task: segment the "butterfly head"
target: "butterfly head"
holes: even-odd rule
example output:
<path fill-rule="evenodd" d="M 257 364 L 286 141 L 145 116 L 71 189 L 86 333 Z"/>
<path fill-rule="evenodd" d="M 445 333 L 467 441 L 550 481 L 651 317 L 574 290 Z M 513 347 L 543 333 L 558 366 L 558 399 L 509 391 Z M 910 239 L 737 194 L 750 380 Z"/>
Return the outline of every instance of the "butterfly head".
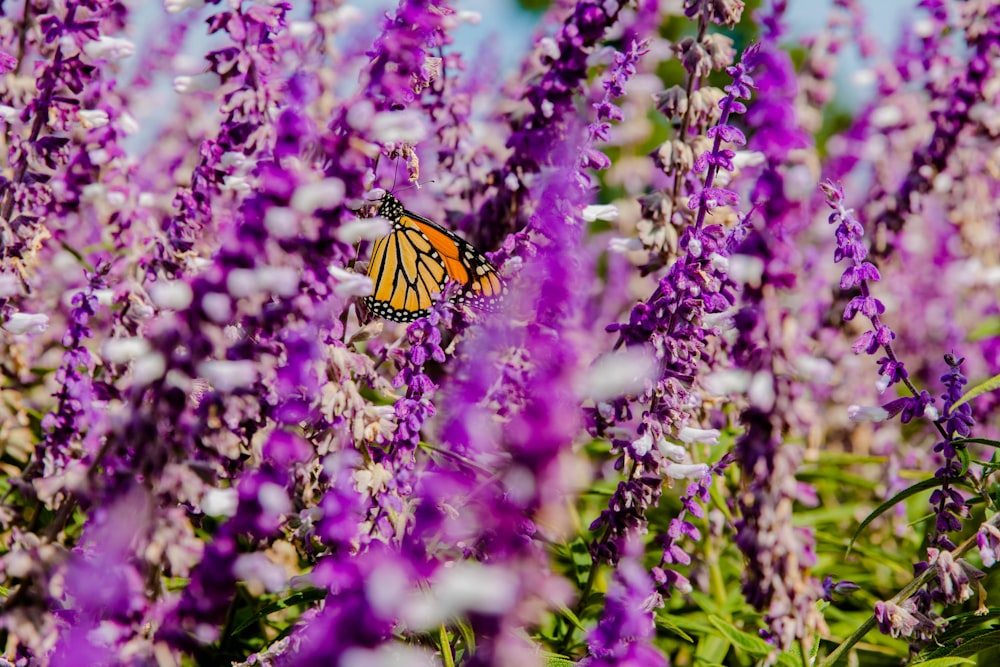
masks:
<path fill-rule="evenodd" d="M 404 213 L 404 208 L 399 200 L 394 196 L 388 192 L 382 197 L 377 211 L 378 215 L 389 220 L 394 221 L 398 220 Z"/>

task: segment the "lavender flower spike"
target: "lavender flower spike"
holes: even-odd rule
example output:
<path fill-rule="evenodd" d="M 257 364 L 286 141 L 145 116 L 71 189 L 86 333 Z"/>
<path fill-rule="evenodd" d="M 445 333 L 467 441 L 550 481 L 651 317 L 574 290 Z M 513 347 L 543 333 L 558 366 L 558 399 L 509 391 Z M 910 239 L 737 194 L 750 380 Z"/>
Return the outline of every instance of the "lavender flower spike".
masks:
<path fill-rule="evenodd" d="M 899 382 L 903 382 L 914 396 L 899 399 L 907 404 L 889 404 L 882 406 L 891 414 L 902 411 L 904 424 L 914 417 L 922 416 L 932 400 L 928 392 L 919 390 L 909 381 L 906 369 L 902 361 L 898 359 L 892 347 L 895 334 L 890 327 L 882 322 L 880 316 L 885 310 L 884 304 L 871 294 L 871 283 L 879 281 L 881 277 L 876 267 L 867 260 L 868 250 L 863 240 L 864 228 L 855 216 L 854 210 L 845 207 L 843 187 L 830 181 L 820 185 L 825 195 L 827 205 L 835 211 L 829 216 L 829 223 L 837 225 L 835 233 L 837 246 L 833 260 L 838 263 L 845 259 L 850 260 L 842 275 L 839 286 L 843 290 L 860 290 L 860 294 L 850 300 L 843 313 L 843 319 L 850 321 L 859 313 L 870 319 L 872 327 L 855 341 L 852 348 L 856 354 L 865 353 L 871 355 L 881 349 L 885 354 L 877 360 L 881 378 L 877 385 L 880 392 Z"/>

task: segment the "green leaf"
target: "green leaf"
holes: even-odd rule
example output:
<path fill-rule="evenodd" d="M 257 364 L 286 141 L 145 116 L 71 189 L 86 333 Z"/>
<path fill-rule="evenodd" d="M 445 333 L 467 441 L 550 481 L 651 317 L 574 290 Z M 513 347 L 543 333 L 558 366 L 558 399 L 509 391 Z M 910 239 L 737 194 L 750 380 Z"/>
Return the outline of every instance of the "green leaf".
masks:
<path fill-rule="evenodd" d="M 573 566 L 573 574 L 576 580 L 577 585 L 582 589 L 586 584 L 591 567 L 596 567 L 593 563 L 587 542 L 581 538 L 577 538 L 567 546 L 567 556 Z"/>
<path fill-rule="evenodd" d="M 455 626 L 462 638 L 466 648 L 469 654 L 473 653 L 476 647 L 475 634 L 469 623 L 462 619 L 460 619 L 455 621 Z"/>
<path fill-rule="evenodd" d="M 860 454 L 822 450 L 817 458 L 816 465 L 820 468 L 825 468 L 829 466 L 842 466 L 866 464 L 885 464 L 888 460 L 888 456 L 868 455 L 862 455 Z"/>
<path fill-rule="evenodd" d="M 947 644 L 927 654 L 928 660 L 923 662 L 914 662 L 913 664 L 941 666 L 947 664 L 968 664 L 954 661 L 959 658 L 968 658 L 986 650 L 995 649 L 1000 643 L 1000 628 L 992 627 L 991 628 L 971 630 L 956 637 Z M 948 663 L 936 663 L 940 659 L 947 659 L 953 661 Z"/>
<path fill-rule="evenodd" d="M 576 615 L 568 606 L 560 604 L 557 608 L 560 614 L 566 618 L 572 625 L 582 632 L 586 632 L 587 628 L 582 623 Z"/>
<path fill-rule="evenodd" d="M 975 665 L 976 661 L 969 658 L 961 657 L 944 657 L 942 658 L 936 658 L 923 662 L 911 663 L 915 665 L 921 665 L 924 667 L 950 667 L 954 665 L 961 665 L 968 664 Z"/>
<path fill-rule="evenodd" d="M 719 634 L 710 634 L 699 641 L 695 649 L 695 659 L 697 664 L 703 664 L 708 663 L 717 664 L 721 664 L 732 648 L 732 644 Z"/>
<path fill-rule="evenodd" d="M 1000 447 L 1000 441 L 983 438 L 965 438 L 963 439 L 957 439 L 952 441 L 952 445 L 979 444 L 994 447 Z"/>
<path fill-rule="evenodd" d="M 987 380 L 973 387 L 968 391 L 957 401 L 951 407 L 949 412 L 954 412 L 955 408 L 983 394 L 1000 389 L 1000 373 Z"/>
<path fill-rule="evenodd" d="M 969 469 L 971 461 L 970 460 L 970 454 L 967 448 L 961 448 L 957 450 L 958 458 L 962 461 L 961 475 L 964 476 Z"/>
<path fill-rule="evenodd" d="M 690 616 L 682 615 L 671 616 L 671 623 L 678 628 L 693 634 L 702 635 L 713 635 L 718 634 L 713 627 L 705 623 Z M 661 619 L 657 618 L 657 623 L 661 622 Z"/>
<path fill-rule="evenodd" d="M 998 626 L 986 625 L 991 621 L 1000 618 L 1000 607 L 987 607 L 985 613 L 979 613 L 978 610 L 963 612 L 947 618 L 947 628 L 935 638 L 938 646 L 951 646 L 957 639 L 960 643 L 972 635 L 989 631 Z M 931 656 L 931 649 L 927 649 L 923 655 Z"/>
<path fill-rule="evenodd" d="M 964 479 L 959 477 L 951 477 L 946 479 L 930 478 L 917 483 L 903 490 L 881 504 L 862 521 L 852 537 L 848 546 L 849 554 L 856 539 L 867 526 L 879 516 L 903 500 L 926 490 L 933 489 L 945 484 L 968 486 Z"/>
<path fill-rule="evenodd" d="M 733 645 L 754 656 L 766 656 L 777 649 L 758 636 L 735 628 L 732 624 L 717 616 L 711 615 L 708 619 L 711 624 Z"/>
<path fill-rule="evenodd" d="M 82 266 L 89 272 L 93 272 L 94 268 L 84 257 L 79 251 L 69 245 L 64 241 L 60 241 L 60 244 L 64 250 L 73 256 L 78 262 Z"/>
<path fill-rule="evenodd" d="M 977 324 L 973 328 L 968 334 L 969 340 L 975 342 L 983 339 L 1000 335 L 1000 317 L 993 316 L 984 319 Z"/>
<path fill-rule="evenodd" d="M 801 512 L 797 512 L 792 516 L 793 524 L 797 527 L 807 526 L 816 527 L 825 524 L 841 525 L 841 522 L 853 522 L 856 509 L 853 504 L 845 503 L 832 506 L 825 506 L 821 505 L 814 509 L 809 509 Z M 840 534 L 841 542 L 844 536 Z"/>
<path fill-rule="evenodd" d="M 837 483 L 840 487 L 856 487 L 863 490 L 872 490 L 880 483 L 860 476 L 836 469 L 825 468 L 809 471 L 805 471 L 799 472 L 796 476 L 800 481 L 809 482 L 824 480 Z"/>
<path fill-rule="evenodd" d="M 679 626 L 670 620 L 657 616 L 655 620 L 657 625 L 666 631 L 677 635 L 686 641 L 691 643 L 695 643 L 695 640 Z"/>
<path fill-rule="evenodd" d="M 802 653 L 799 643 L 794 643 L 787 652 L 782 652 L 778 653 L 778 664 L 782 667 L 802 667 L 805 663 L 802 657 Z M 816 641 L 814 644 L 814 650 L 818 650 L 817 648 L 820 642 Z M 813 660 L 808 664 L 815 664 Z"/>
<path fill-rule="evenodd" d="M 565 656 L 557 654 L 545 652 L 541 652 L 544 664 L 548 667 L 573 667 L 578 663 Z"/>
<path fill-rule="evenodd" d="M 310 604 L 324 599 L 327 595 L 327 591 L 320 589 L 310 589 L 294 593 L 286 597 L 266 605 L 234 626 L 231 632 L 231 636 L 235 636 L 249 627 L 254 625 L 263 618 L 273 613 L 293 606 Z"/>

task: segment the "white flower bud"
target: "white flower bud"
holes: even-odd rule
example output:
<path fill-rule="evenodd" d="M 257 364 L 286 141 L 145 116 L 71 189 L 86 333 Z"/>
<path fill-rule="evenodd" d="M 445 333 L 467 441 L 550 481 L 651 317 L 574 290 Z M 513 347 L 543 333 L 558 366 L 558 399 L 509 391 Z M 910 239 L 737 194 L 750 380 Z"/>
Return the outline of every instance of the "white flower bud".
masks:
<path fill-rule="evenodd" d="M 582 214 L 583 220 L 588 222 L 592 222 L 596 220 L 609 221 L 617 219 L 619 215 L 618 207 L 610 204 L 604 205 L 590 205 L 585 207 Z"/>
<path fill-rule="evenodd" d="M 103 36 L 97 40 L 87 43 L 83 48 L 84 52 L 93 59 L 119 60 L 133 55 L 135 51 L 135 47 L 133 43 L 126 39 Z"/>
<path fill-rule="evenodd" d="M 174 78 L 173 85 L 175 92 L 183 94 L 199 91 L 212 91 L 218 88 L 221 82 L 217 74 L 210 72 L 207 72 L 193 76 L 178 76 Z"/>
<path fill-rule="evenodd" d="M 151 286 L 149 290 L 150 297 L 154 304 L 162 309 L 171 310 L 181 310 L 189 306 L 193 298 L 193 293 L 191 287 L 183 281 L 158 281 Z"/>
<path fill-rule="evenodd" d="M 889 413 L 880 406 L 869 406 L 849 405 L 847 411 L 848 418 L 852 421 L 857 422 L 880 422 L 884 421 L 889 417 Z"/>
<path fill-rule="evenodd" d="M 340 205 L 343 201 L 346 190 L 343 181 L 338 178 L 328 178 L 321 181 L 300 186 L 295 190 L 290 203 L 291 208 L 304 213 L 311 213 L 320 209 L 332 209 Z"/>
<path fill-rule="evenodd" d="M 169 13 L 174 14 L 182 12 L 188 9 L 199 9 L 205 5 L 204 0 L 164 0 L 164 9 Z"/>
<path fill-rule="evenodd" d="M 2 324 L 2 328 L 14 335 L 35 334 L 44 332 L 48 328 L 49 319 L 47 315 L 38 313 L 33 313 L 15 312 Z"/>
<path fill-rule="evenodd" d="M 666 474 L 673 479 L 698 479 L 704 477 L 709 474 L 709 466 L 703 463 L 695 464 L 689 464 L 671 463 L 666 468 Z"/>
<path fill-rule="evenodd" d="M 92 129 L 106 126 L 109 122 L 109 115 L 104 110 L 81 110 L 76 113 L 81 126 L 85 129 Z"/>
<path fill-rule="evenodd" d="M 210 360 L 199 363 L 197 367 L 198 374 L 208 380 L 215 389 L 224 393 L 229 393 L 236 389 L 250 386 L 258 379 L 258 371 L 254 362 L 247 360 Z"/>

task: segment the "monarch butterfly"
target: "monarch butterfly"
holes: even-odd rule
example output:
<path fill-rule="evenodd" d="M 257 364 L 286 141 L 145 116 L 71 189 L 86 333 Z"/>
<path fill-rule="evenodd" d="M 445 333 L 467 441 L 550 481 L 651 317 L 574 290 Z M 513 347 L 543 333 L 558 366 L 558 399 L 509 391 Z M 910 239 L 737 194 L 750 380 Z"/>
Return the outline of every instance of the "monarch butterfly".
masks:
<path fill-rule="evenodd" d="M 430 313 L 433 294 L 442 292 L 448 281 L 453 280 L 463 286 L 455 301 L 488 311 L 496 311 L 503 294 L 504 285 L 497 270 L 488 259 L 468 242 L 427 219 L 406 210 L 397 198 L 387 192 L 381 200 L 377 213 L 392 222 L 392 230 L 388 235 L 375 241 L 367 273 L 374 283 L 373 294 L 362 299 L 370 312 L 380 317 L 399 322 L 410 322 Z"/>

